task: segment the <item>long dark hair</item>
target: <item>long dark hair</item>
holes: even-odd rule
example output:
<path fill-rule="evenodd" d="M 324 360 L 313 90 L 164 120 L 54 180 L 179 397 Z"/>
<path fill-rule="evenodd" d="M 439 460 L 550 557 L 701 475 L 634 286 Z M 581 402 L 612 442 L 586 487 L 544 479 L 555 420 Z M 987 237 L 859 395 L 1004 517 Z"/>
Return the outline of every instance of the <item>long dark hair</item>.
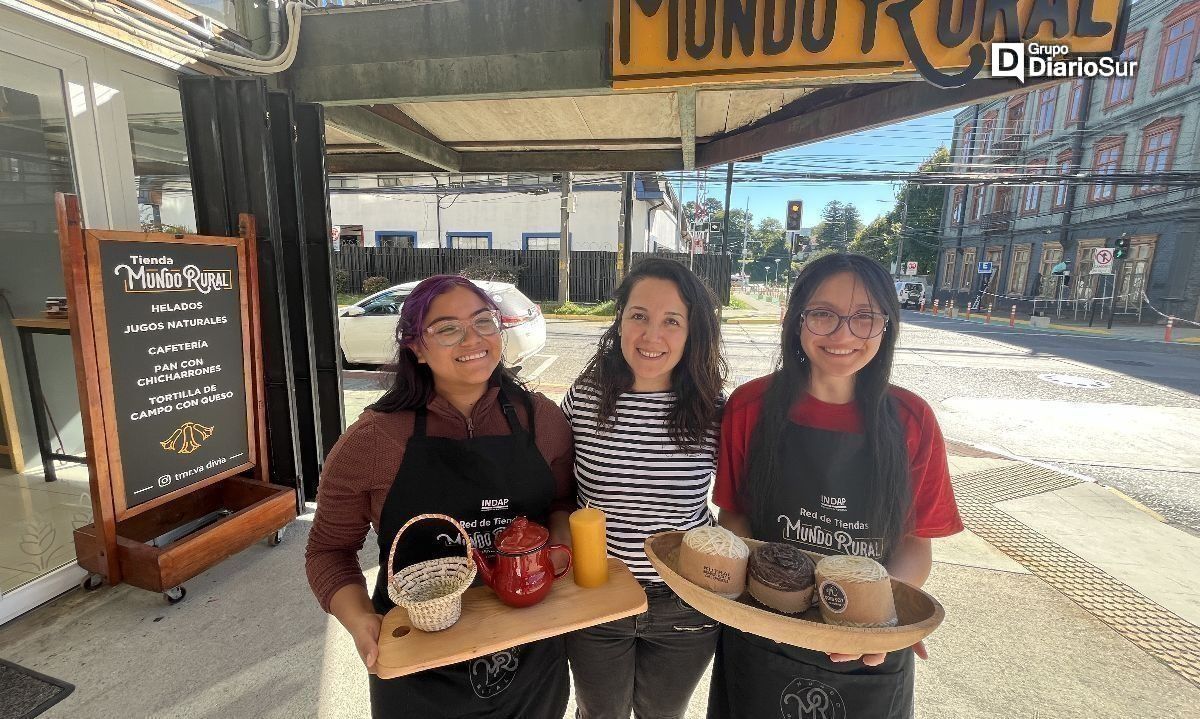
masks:
<path fill-rule="evenodd" d="M 617 401 L 621 394 L 630 391 L 634 383 L 634 376 L 622 353 L 620 342 L 621 320 L 634 286 L 643 279 L 654 278 L 670 281 L 675 285 L 688 310 L 688 335 L 683 356 L 672 372 L 671 387 L 677 400 L 668 414 L 667 423 L 670 438 L 685 451 L 695 451 L 702 446 L 707 433 L 720 418 L 718 401 L 727 372 L 727 366 L 720 350 L 720 335 L 715 294 L 693 272 L 681 263 L 672 259 L 651 257 L 642 260 L 633 266 L 615 292 L 616 318 L 613 324 L 600 338 L 597 350 L 578 380 L 591 385 L 599 395 L 598 420 L 601 427 L 611 426 Z"/>
<path fill-rule="evenodd" d="M 809 387 L 810 367 L 801 345 L 801 313 L 825 279 L 849 271 L 861 281 L 877 311 L 885 313 L 889 319 L 876 356 L 855 376 L 854 401 L 861 415 L 867 450 L 874 470 L 868 480 L 871 488 L 868 520 L 875 536 L 881 539 L 883 555 L 888 556 L 908 530 L 906 523 L 911 502 L 910 475 L 905 436 L 898 414 L 898 405 L 890 390 L 890 379 L 899 328 L 900 312 L 893 279 L 877 261 L 858 254 L 832 254 L 812 261 L 802 269 L 791 292 L 781 334 L 781 356 L 753 433 L 746 466 L 745 500 L 759 526 L 774 524 L 780 508 L 768 506 L 774 488 L 804 472 L 805 467 L 783 467 L 779 458 L 790 405 Z"/>
<path fill-rule="evenodd" d="M 412 349 L 413 344 L 424 342 L 424 330 L 429 308 L 435 298 L 455 288 L 469 289 L 491 310 L 499 309 L 494 300 L 481 288 L 465 277 L 454 275 L 435 275 L 420 282 L 404 300 L 396 330 L 397 354 L 393 364 L 386 369 L 394 375 L 392 385 L 382 397 L 368 408 L 380 412 L 393 412 L 426 406 L 435 396 L 435 385 L 432 372 L 427 364 L 421 364 Z M 500 360 L 492 379 L 512 398 L 521 400 L 530 410 L 530 422 L 532 427 L 531 401 L 527 390 L 517 376 Z"/>

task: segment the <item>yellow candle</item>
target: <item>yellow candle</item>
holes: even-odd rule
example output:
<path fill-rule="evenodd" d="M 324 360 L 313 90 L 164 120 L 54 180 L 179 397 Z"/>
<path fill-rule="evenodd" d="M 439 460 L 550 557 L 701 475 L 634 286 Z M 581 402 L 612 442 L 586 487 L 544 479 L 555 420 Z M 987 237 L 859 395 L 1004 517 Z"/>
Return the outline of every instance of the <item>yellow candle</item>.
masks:
<path fill-rule="evenodd" d="M 574 579 L 577 585 L 587 588 L 602 586 L 607 580 L 608 574 L 605 516 L 602 511 L 594 508 L 585 508 L 574 511 L 569 518 L 572 543 Z"/>

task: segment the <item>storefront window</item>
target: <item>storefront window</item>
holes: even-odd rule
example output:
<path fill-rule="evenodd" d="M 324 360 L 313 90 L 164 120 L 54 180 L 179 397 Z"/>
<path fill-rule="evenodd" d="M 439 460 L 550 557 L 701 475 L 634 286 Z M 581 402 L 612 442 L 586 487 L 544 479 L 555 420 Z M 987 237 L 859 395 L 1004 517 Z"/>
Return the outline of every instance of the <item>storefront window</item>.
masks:
<path fill-rule="evenodd" d="M 1025 288 L 1029 270 L 1030 252 L 1030 248 L 1027 246 L 1015 248 L 1013 254 L 1013 264 L 1008 287 L 1008 294 L 1022 296 L 1025 292 Z"/>
<path fill-rule="evenodd" d="M 61 70 L 0 51 L 0 255 L 9 261 L 0 264 L 0 286 L 6 290 L 7 305 L 0 315 L 10 383 L 15 387 L 21 382 L 16 337 L 7 316 L 7 308 L 19 316 L 39 316 L 46 296 L 61 294 L 62 272 L 58 249 L 55 192 L 76 193 L 70 137 L 72 130 L 64 93 L 64 81 Z M 0 593 L 7 593 L 75 560 L 73 530 L 92 521 L 86 468 L 62 472 L 52 485 L 37 475 L 36 446 L 27 434 L 22 444 L 26 473 L 15 473 L 8 455 L 0 455 L 0 580 Z M 43 355 L 43 378 L 63 376 L 61 358 Z M 59 411 L 52 419 L 56 431 L 72 420 L 69 412 L 64 413 L 56 395 L 49 400 Z M 4 433 L 0 422 L 0 445 L 13 443 Z M 43 351 L 57 346 L 42 342 Z"/>
<path fill-rule="evenodd" d="M 134 166 L 139 222 L 143 231 L 173 231 L 196 232 L 196 223 L 179 91 L 175 88 L 124 72 L 124 97 L 128 118 L 128 130 Z"/>

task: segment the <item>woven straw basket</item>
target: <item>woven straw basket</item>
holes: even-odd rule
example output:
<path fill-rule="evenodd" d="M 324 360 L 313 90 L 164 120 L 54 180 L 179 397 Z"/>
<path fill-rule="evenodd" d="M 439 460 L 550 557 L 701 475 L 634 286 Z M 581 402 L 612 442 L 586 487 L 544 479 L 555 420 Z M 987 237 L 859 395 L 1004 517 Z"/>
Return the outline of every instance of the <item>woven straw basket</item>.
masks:
<path fill-rule="evenodd" d="M 404 524 L 394 538 L 388 558 L 387 575 L 388 594 L 395 604 L 407 610 L 412 625 L 421 631 L 432 632 L 444 630 L 453 625 L 461 616 L 462 594 L 474 580 L 477 570 L 472 557 L 473 547 L 470 537 L 460 523 L 452 517 L 441 514 L 422 514 L 414 517 Z M 419 562 L 393 573 L 393 560 L 400 538 L 409 527 L 417 522 L 431 519 L 439 519 L 452 524 L 465 540 L 466 557 L 449 557 Z"/>

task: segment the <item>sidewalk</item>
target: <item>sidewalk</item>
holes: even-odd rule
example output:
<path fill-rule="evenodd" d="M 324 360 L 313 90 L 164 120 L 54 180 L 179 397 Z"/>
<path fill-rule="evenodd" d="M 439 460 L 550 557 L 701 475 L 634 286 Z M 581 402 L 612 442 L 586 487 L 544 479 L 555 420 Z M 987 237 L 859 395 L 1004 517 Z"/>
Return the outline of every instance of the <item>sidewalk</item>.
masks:
<path fill-rule="evenodd" d="M 1032 327 L 1028 316 L 1019 315 L 1013 324 L 1019 329 L 1041 332 L 1078 334 L 1109 337 L 1151 342 L 1165 342 L 1165 324 L 1147 324 L 1139 325 L 1115 323 L 1111 329 L 1107 329 L 1107 320 L 1098 320 L 1090 327 L 1085 317 L 1078 321 L 1065 313 L 1063 318 L 1056 318 L 1052 312 L 1049 316 L 1050 324 L 1048 328 Z M 1001 314 L 998 307 L 989 323 L 986 318 L 986 312 L 972 311 L 969 320 L 965 310 L 959 309 L 956 317 L 951 317 L 943 309 L 936 316 L 943 319 L 1008 328 L 1011 316 L 1006 312 Z M 1175 343 L 1200 345 L 1200 328 L 1192 326 L 1178 319 L 1172 330 L 1171 342 Z M 927 304 L 922 316 L 933 317 L 932 307 Z"/>
<path fill-rule="evenodd" d="M 934 543 L 935 571 L 926 588 L 946 606 L 946 623 L 926 641 L 932 658 L 917 665 L 917 716 L 923 719 L 973 717 L 1195 717 L 1200 701 L 1200 586 L 1200 539 L 1173 529 L 1119 495 L 1095 483 L 950 442 L 951 466 L 967 532 Z M 365 717 L 370 715 L 365 676 L 348 635 L 318 608 L 304 579 L 303 556 L 312 513 L 300 517 L 276 549 L 260 543 L 187 583 L 188 598 L 171 607 L 159 595 L 122 585 L 89 593 L 76 589 L 0 629 L 0 646 L 6 659 L 76 685 L 74 693 L 42 717 Z M 377 572 L 373 534 L 359 556 L 371 582 Z M 707 678 L 695 695 L 688 717 L 704 717 Z"/>

